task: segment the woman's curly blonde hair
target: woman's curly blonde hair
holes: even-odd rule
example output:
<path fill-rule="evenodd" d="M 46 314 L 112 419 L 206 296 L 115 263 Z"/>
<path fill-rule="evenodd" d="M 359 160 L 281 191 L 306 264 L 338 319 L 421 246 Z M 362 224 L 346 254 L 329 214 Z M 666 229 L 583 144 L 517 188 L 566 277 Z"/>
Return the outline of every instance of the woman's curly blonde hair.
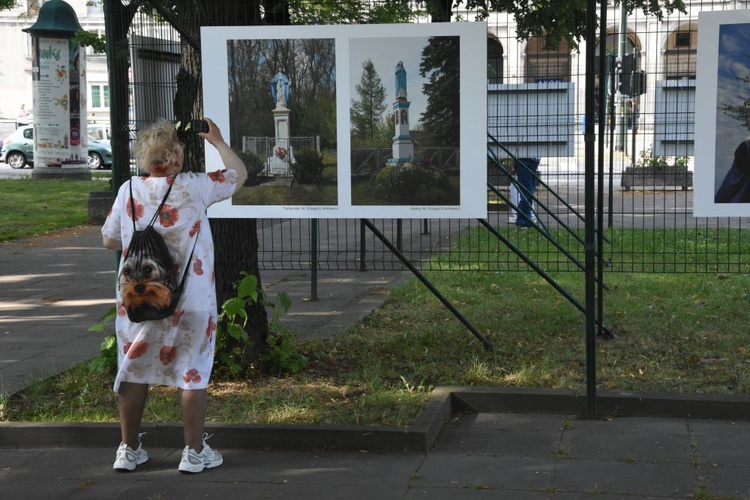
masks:
<path fill-rule="evenodd" d="M 167 119 L 159 118 L 152 124 L 138 133 L 135 148 L 135 153 L 138 164 L 141 170 L 148 174 L 152 173 L 154 166 L 158 165 L 171 166 L 177 165 L 177 159 L 183 152 L 184 145 L 179 140 L 176 134 L 174 126 Z M 168 174 L 180 172 L 172 172 L 170 167 Z"/>

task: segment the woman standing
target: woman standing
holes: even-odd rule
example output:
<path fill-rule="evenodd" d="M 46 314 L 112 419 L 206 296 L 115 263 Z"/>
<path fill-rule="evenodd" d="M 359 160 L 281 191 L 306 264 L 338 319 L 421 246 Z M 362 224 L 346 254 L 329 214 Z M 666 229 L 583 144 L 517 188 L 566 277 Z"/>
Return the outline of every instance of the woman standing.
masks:
<path fill-rule="evenodd" d="M 137 323 L 130 321 L 123 306 L 119 286 L 117 293 L 118 312 L 115 325 L 118 345 L 118 369 L 114 385 L 118 399 L 122 441 L 118 449 L 113 467 L 117 471 L 131 471 L 149 459 L 141 445 L 139 433 L 149 385 L 177 386 L 183 421 L 185 446 L 178 470 L 194 473 L 223 464 L 222 456 L 207 445 L 204 430 L 207 402 L 207 387 L 213 364 L 217 308 L 215 288 L 213 243 L 206 208 L 212 204 L 229 198 L 247 179 L 246 167 L 224 140 L 218 127 L 209 119 L 209 132 L 198 134 L 218 150 L 225 169 L 206 173 L 181 173 L 184 159 L 183 148 L 170 121 L 161 119 L 137 135 L 136 154 L 139 168 L 149 176 L 135 177 L 122 185 L 102 229 L 104 247 L 114 250 L 126 249 L 133 234 L 133 217 L 140 231 L 151 220 L 170 188 L 167 198 L 160 210 L 154 228 L 164 239 L 180 276 L 189 265 L 184 289 L 174 314 L 168 318 Z"/>

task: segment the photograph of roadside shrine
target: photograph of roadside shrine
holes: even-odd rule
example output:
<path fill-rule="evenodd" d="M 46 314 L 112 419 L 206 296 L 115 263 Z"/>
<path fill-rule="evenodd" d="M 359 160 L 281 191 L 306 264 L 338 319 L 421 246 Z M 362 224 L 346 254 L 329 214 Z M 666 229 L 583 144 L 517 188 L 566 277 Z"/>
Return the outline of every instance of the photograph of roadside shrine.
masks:
<path fill-rule="evenodd" d="M 460 38 L 456 36 L 441 37 L 410 37 L 379 40 L 365 38 L 352 40 L 350 56 L 350 92 L 352 205 L 433 205 L 460 206 L 460 64 Z"/>
<path fill-rule="evenodd" d="M 231 199 L 211 207 L 211 217 L 326 218 L 389 217 L 400 218 L 442 217 L 449 218 L 486 216 L 486 117 L 487 109 L 486 24 L 478 23 L 358 25 L 357 26 L 205 27 L 201 29 L 205 115 L 214 119 L 248 167 L 250 180 Z M 207 147 L 207 170 L 221 164 L 215 152 Z"/>
<path fill-rule="evenodd" d="M 229 121 L 233 139 L 241 149 L 241 157 L 248 168 L 249 180 L 244 189 L 238 190 L 233 199 L 234 205 L 336 205 L 338 201 L 336 165 L 336 107 L 335 48 L 333 39 L 232 39 L 227 41 Z"/>

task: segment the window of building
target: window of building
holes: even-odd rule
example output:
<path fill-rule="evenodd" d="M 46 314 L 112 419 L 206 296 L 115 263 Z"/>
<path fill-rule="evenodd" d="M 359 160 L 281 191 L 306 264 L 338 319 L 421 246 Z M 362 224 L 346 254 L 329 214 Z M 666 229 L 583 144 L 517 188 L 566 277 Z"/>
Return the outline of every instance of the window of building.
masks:
<path fill-rule="evenodd" d="M 555 43 L 543 37 L 535 36 L 530 39 L 527 45 L 525 61 L 526 73 L 525 81 L 529 83 L 550 82 L 571 82 L 571 53 L 569 43 L 562 37 Z"/>
<path fill-rule="evenodd" d="M 503 84 L 504 51 L 500 42 L 494 38 L 487 38 L 487 45 L 488 69 L 487 75 L 489 84 Z"/>
<path fill-rule="evenodd" d="M 109 89 L 108 85 L 100 84 L 94 84 L 90 86 L 91 92 L 90 104 L 92 109 L 103 108 L 110 108 Z"/>
<path fill-rule="evenodd" d="M 44 4 L 50 0 L 26 0 L 26 6 L 27 14 L 31 15 L 32 14 L 38 14 L 40 8 Z"/>
<path fill-rule="evenodd" d="M 86 2 L 87 12 L 87 17 L 103 16 L 103 0 L 89 0 Z"/>
<path fill-rule="evenodd" d="M 677 32 L 675 35 L 675 48 L 690 48 L 690 38 L 691 40 L 690 32 Z"/>
<path fill-rule="evenodd" d="M 687 79 L 692 79 L 696 78 L 697 55 L 697 33 L 698 25 L 696 21 L 691 21 L 681 25 L 674 31 L 669 34 L 666 40 L 662 53 L 662 66 L 664 73 L 664 78 L 668 80 Z"/>

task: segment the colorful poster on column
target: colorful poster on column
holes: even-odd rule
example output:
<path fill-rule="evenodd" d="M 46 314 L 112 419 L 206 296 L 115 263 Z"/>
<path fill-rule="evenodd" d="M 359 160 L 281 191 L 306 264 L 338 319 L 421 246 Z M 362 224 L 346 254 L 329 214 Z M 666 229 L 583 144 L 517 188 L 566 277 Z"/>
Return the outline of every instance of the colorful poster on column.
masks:
<path fill-rule="evenodd" d="M 48 167 L 74 166 L 85 164 L 87 155 L 81 140 L 80 115 L 80 76 L 78 71 L 72 71 L 79 56 L 79 47 L 67 39 L 41 37 L 36 39 L 33 83 L 34 107 L 35 147 L 34 156 L 35 166 Z"/>
<path fill-rule="evenodd" d="M 250 181 L 230 199 L 210 208 L 211 217 L 324 218 L 469 218 L 487 216 L 486 27 L 485 22 L 337 26 L 204 27 L 201 31 L 205 115 L 215 121 L 235 150 L 241 151 L 250 171 Z M 217 152 L 206 147 L 208 171 L 223 168 Z"/>

